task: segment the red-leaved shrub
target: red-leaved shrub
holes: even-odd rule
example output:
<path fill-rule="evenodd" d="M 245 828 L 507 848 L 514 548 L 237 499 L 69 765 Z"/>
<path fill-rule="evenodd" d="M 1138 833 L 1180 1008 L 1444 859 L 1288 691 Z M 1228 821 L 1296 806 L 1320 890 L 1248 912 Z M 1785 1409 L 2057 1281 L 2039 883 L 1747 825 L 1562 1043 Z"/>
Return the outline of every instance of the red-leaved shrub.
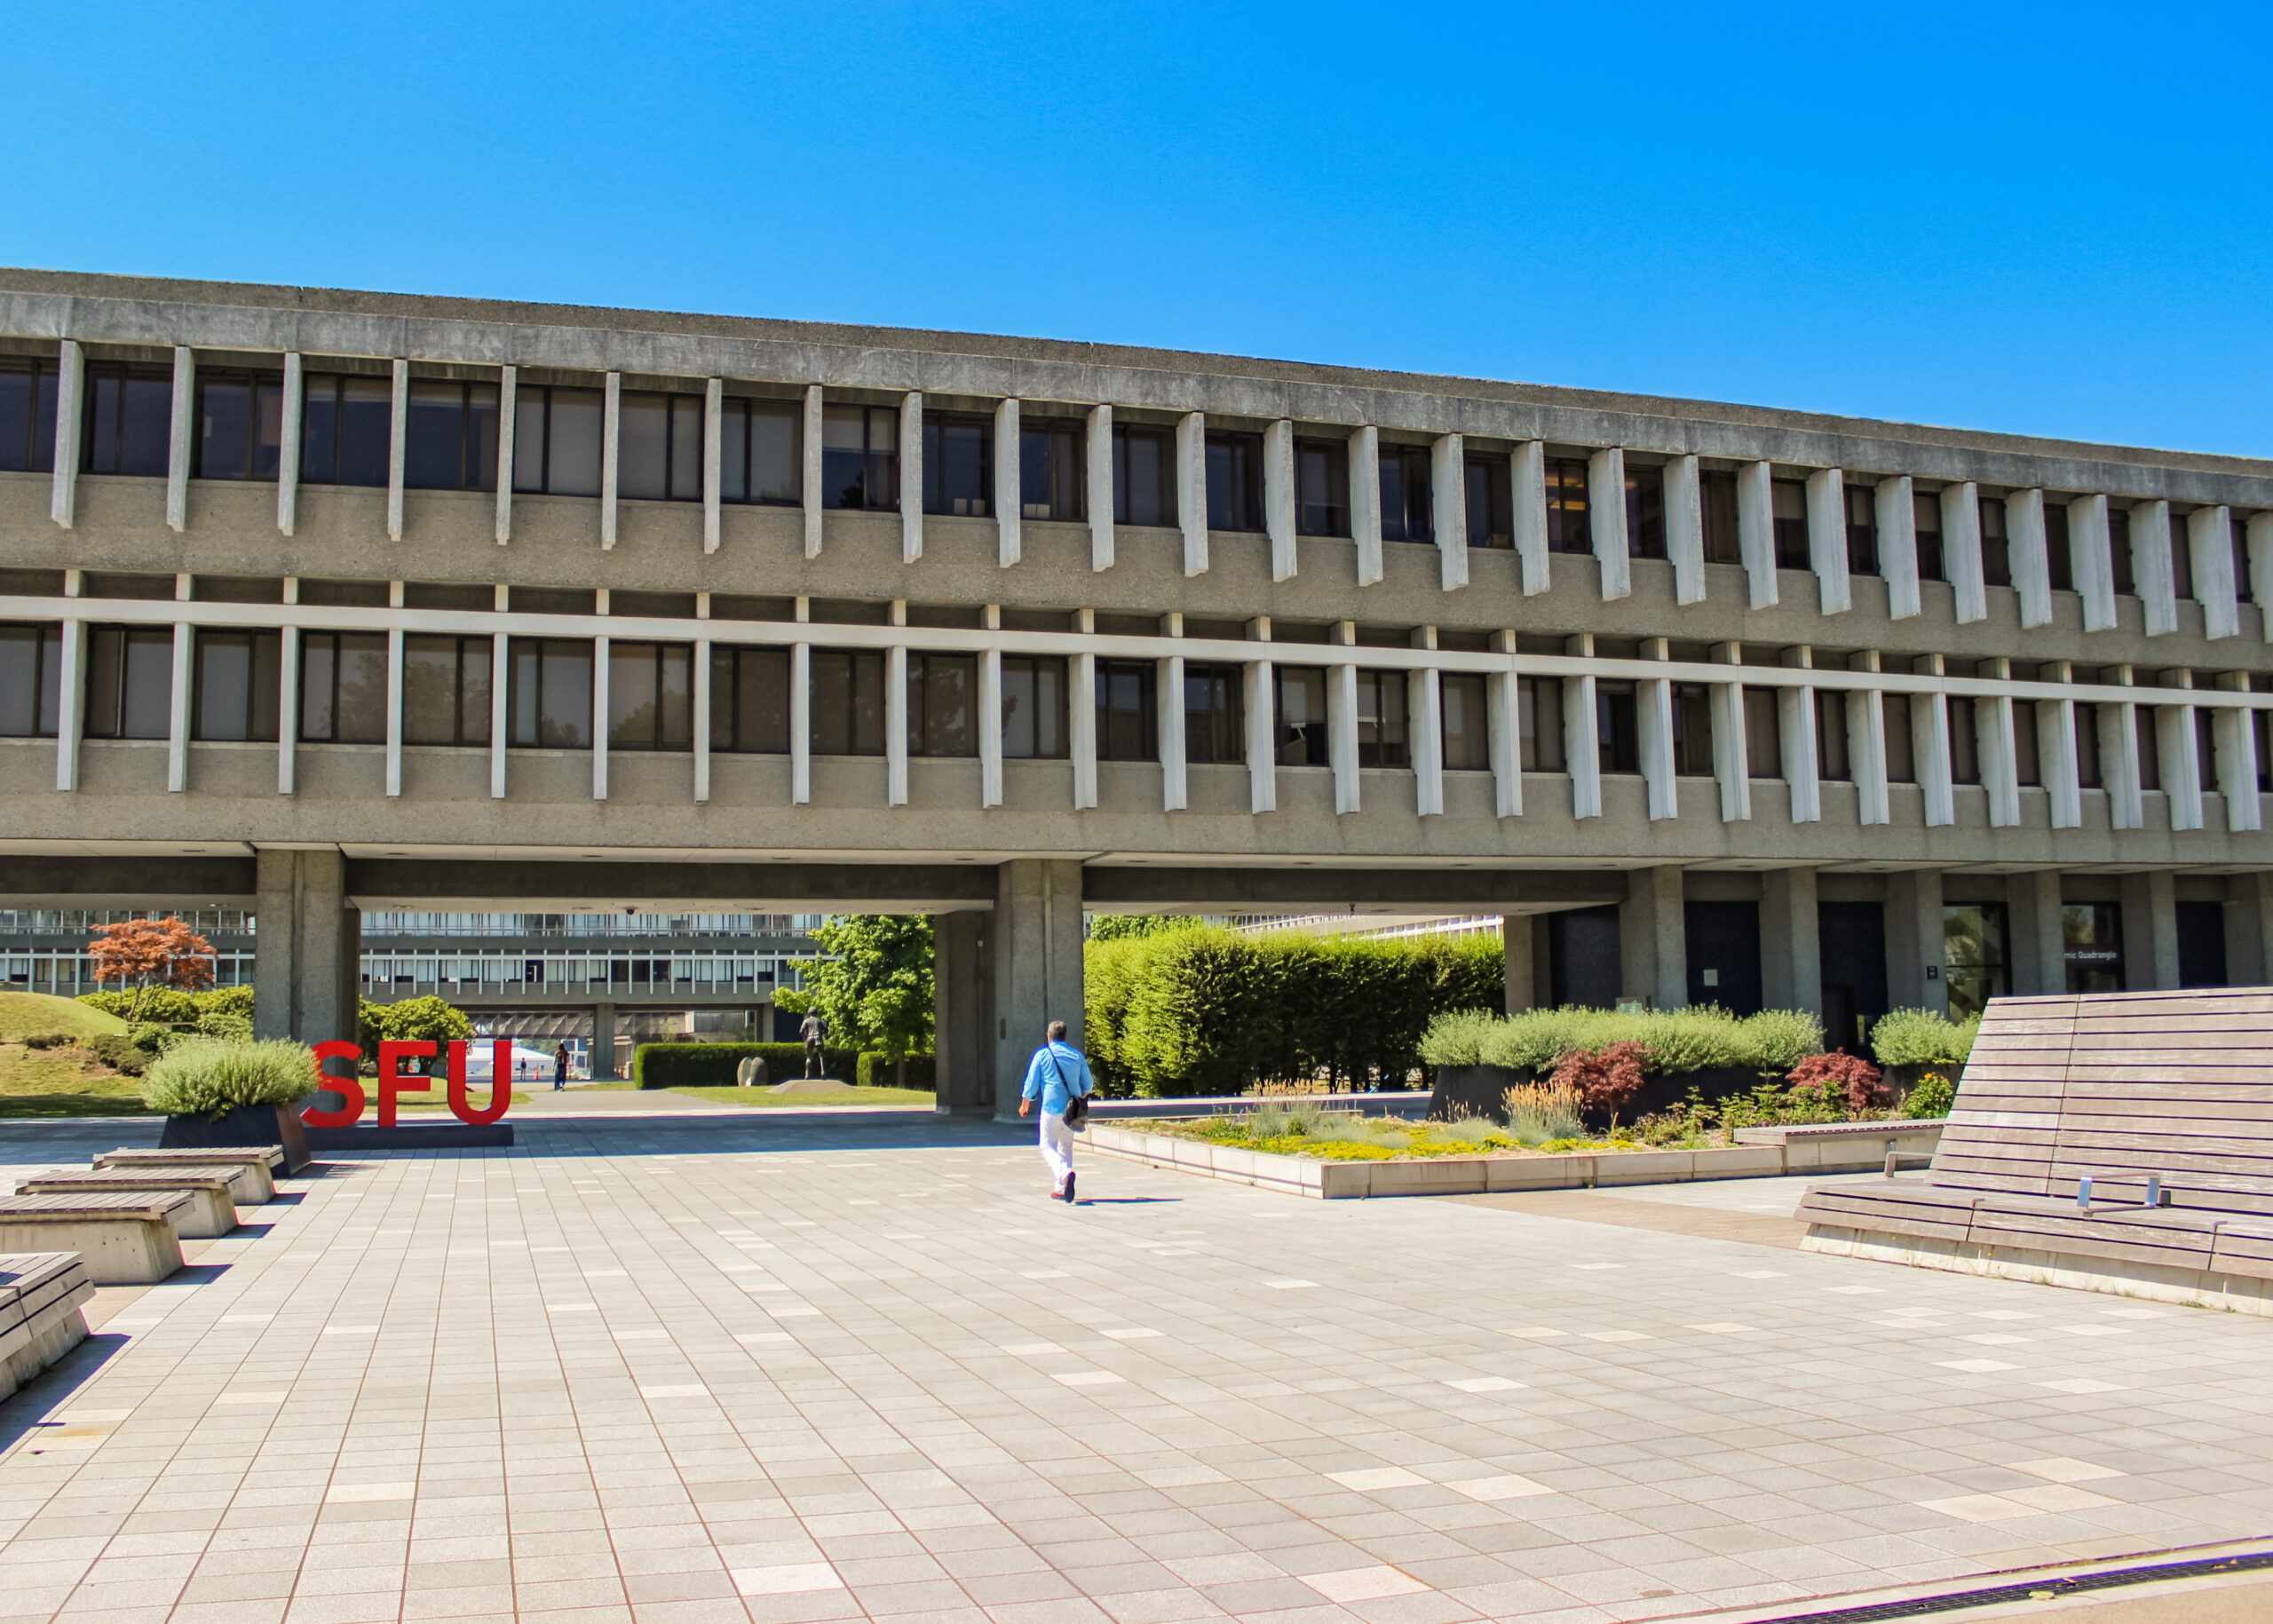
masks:
<path fill-rule="evenodd" d="M 1794 1089 L 1811 1089 L 1827 1095 L 1844 1094 L 1848 1109 L 1855 1112 L 1891 1104 L 1892 1091 L 1882 1083 L 1880 1067 L 1860 1058 L 1840 1051 L 1808 1057 L 1788 1073 L 1787 1081 Z"/>
<path fill-rule="evenodd" d="M 1554 1086 L 1576 1089 L 1588 1110 L 1613 1119 L 1639 1094 L 1643 1083 L 1643 1066 L 1649 1056 L 1646 1045 L 1637 1042 L 1619 1042 L 1594 1051 L 1574 1050 L 1560 1056 L 1548 1081 Z"/>

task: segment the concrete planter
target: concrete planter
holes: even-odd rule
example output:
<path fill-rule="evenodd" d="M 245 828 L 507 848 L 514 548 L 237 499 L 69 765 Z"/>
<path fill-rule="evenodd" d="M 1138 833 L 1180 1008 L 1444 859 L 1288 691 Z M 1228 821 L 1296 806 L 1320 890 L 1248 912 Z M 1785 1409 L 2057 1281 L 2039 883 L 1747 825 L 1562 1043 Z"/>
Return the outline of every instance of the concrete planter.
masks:
<path fill-rule="evenodd" d="M 255 1148 L 282 1145 L 287 1176 L 301 1174 L 310 1165 L 310 1146 L 297 1104 L 288 1105 L 248 1105 L 237 1107 L 218 1119 L 202 1116 L 168 1116 L 160 1142 L 160 1149 Z"/>

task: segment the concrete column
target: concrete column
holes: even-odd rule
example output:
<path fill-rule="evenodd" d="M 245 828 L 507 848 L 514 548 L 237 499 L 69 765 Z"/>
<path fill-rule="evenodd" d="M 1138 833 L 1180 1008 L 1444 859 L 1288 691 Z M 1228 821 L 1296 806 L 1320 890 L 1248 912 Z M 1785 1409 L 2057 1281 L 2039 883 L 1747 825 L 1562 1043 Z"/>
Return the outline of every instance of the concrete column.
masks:
<path fill-rule="evenodd" d="M 697 804 L 705 804 L 710 799 L 712 682 L 711 677 L 712 644 L 708 638 L 697 639 L 693 647 L 693 712 L 691 720 L 693 777 L 693 797 Z M 701 600 L 707 608 L 708 594 Z"/>
<path fill-rule="evenodd" d="M 812 797 L 811 661 L 812 644 L 802 643 L 792 645 L 790 668 L 790 744 L 793 783 L 792 804 L 810 804 Z M 981 658 L 981 735 L 983 750 L 985 736 L 986 655 Z"/>
<path fill-rule="evenodd" d="M 1076 810 L 1093 809 L 1098 805 L 1096 655 L 1086 652 L 1073 654 L 1069 661 L 1068 704 L 1068 743 L 1073 772 L 1073 804 Z M 1081 611 L 1084 621 L 1090 619 L 1090 611 Z"/>
<path fill-rule="evenodd" d="M 996 1120 L 1015 1121 L 1020 1087 L 1031 1053 L 1041 1044 L 1048 1022 L 1063 1019 L 1067 1025 L 1067 1041 L 1078 1049 L 1083 1045 L 1082 868 L 1078 860 L 1016 860 L 1000 866 L 993 931 L 994 1012 L 994 1103 Z"/>
<path fill-rule="evenodd" d="M 1336 814 L 1354 814 L 1361 809 L 1361 781 L 1358 764 L 1357 667 L 1345 663 L 1328 668 L 1328 730 L 1329 758 L 1334 779 Z M 1337 626 L 1337 637 L 1355 629 L 1350 622 Z"/>
<path fill-rule="evenodd" d="M 2071 500 L 2067 505 L 2072 577 L 2082 599 L 2083 627 L 2087 631 L 2113 629 L 2117 623 L 2111 540 L 2107 500 L 2103 495 L 2091 494 Z"/>
<path fill-rule="evenodd" d="M 297 515 L 297 498 L 302 448 L 305 391 L 302 355 L 296 352 L 283 355 L 277 524 L 281 535 L 293 535 Z M 507 368 L 500 429 L 501 443 L 510 448 L 511 404 L 511 378 L 512 368 Z M 500 465 L 499 487 L 502 500 L 509 499 L 511 462 L 509 453 Z"/>
<path fill-rule="evenodd" d="M 1623 598 L 1630 594 L 1629 539 L 1627 531 L 1622 448 L 1613 447 L 1596 451 L 1588 458 L 1588 510 L 1593 549 L 1598 561 L 1601 597 L 1604 601 Z"/>
<path fill-rule="evenodd" d="M 388 631 L 384 795 L 392 799 L 402 794 L 402 757 L 404 740 L 404 697 L 405 633 L 399 626 Z M 595 648 L 594 677 L 598 701 L 596 715 L 605 717 L 604 677 L 606 658 L 605 639 L 600 639 Z M 396 608 L 402 605 L 403 582 L 391 582 L 391 601 Z M 596 720 L 595 750 L 601 748 Z M 604 776 L 596 778 L 596 788 L 604 787 Z M 596 773 L 604 774 L 604 768 L 596 768 Z"/>
<path fill-rule="evenodd" d="M 1292 420 L 1279 419 L 1267 425 L 1264 436 L 1264 510 L 1273 581 L 1292 579 L 1298 570 L 1293 433 Z"/>
<path fill-rule="evenodd" d="M 1534 915 L 1509 914 L 1502 918 L 1505 1000 L 1505 1012 L 1513 1016 L 1535 1006 Z"/>
<path fill-rule="evenodd" d="M 2273 871 L 2261 870 L 2229 876 L 2226 911 L 2226 939 L 2229 983 L 2236 986 L 2261 986 L 2273 981 Z"/>
<path fill-rule="evenodd" d="M 178 345 L 174 349 L 166 511 L 167 526 L 177 533 L 186 530 L 187 489 L 194 446 L 195 407 L 194 353 L 188 345 Z"/>
<path fill-rule="evenodd" d="M 992 1000 L 986 960 L 991 915 L 979 910 L 960 910 L 934 915 L 935 1058 L 937 1107 L 941 1113 L 994 1113 Z"/>
<path fill-rule="evenodd" d="M 593 1014 L 593 1033 L 591 1056 L 592 1076 L 596 1081 L 614 1076 L 616 1047 L 615 1041 L 616 1007 L 612 1001 L 595 1004 Z"/>
<path fill-rule="evenodd" d="M 2230 511 L 2223 506 L 2198 508 L 2187 518 L 2194 594 L 2204 608 L 2206 638 L 2213 640 L 2238 635 L 2239 623 L 2230 535 Z"/>
<path fill-rule="evenodd" d="M 1176 432 L 1176 482 L 1179 521 L 1184 543 L 1184 571 L 1188 578 L 1208 571 L 1209 538 L 1206 479 L 1204 413 L 1192 412 L 1179 418 Z"/>
<path fill-rule="evenodd" d="M 1670 679 L 1644 678 L 1636 685 L 1639 757 L 1645 784 L 1648 819 L 1654 821 L 1675 819 L 1679 814 L 1674 747 L 1671 685 Z M 1662 646 L 1663 639 L 1651 639 Z"/>
<path fill-rule="evenodd" d="M 2039 700 L 2035 706 L 2039 774 L 2047 794 L 2051 826 L 2055 828 L 2073 828 L 2081 827 L 2081 792 L 2075 703 L 2071 700 Z M 2061 681 L 2068 680 L 2064 663 Z"/>
<path fill-rule="evenodd" d="M 1513 543 L 1519 560 L 1523 594 L 1528 597 L 1547 590 L 1549 583 L 1549 554 L 1544 485 L 1545 446 L 1540 440 L 1518 442 L 1511 455 L 1511 491 L 1513 509 Z"/>
<path fill-rule="evenodd" d="M 1889 875 L 1885 912 L 1889 1007 L 1920 1008 L 1946 1013 L 1948 1010 L 1941 872 L 1926 868 Z"/>
<path fill-rule="evenodd" d="M 1571 774 L 1571 815 L 1574 818 L 1598 818 L 1602 816 L 1602 733 L 1595 709 L 1595 678 L 1588 677 L 1565 677 L 1563 680 L 1563 759 Z"/>
<path fill-rule="evenodd" d="M 499 392 L 498 448 L 495 503 L 495 538 L 498 545 L 507 545 L 511 540 L 517 421 L 517 366 L 501 366 Z M 290 368 L 297 357 L 288 356 L 286 399 L 288 443 L 297 468 L 297 419 L 299 388 L 293 381 Z M 718 460 L 714 451 L 709 465 L 716 469 Z"/>
<path fill-rule="evenodd" d="M 1884 825 L 1891 822 L 1886 751 L 1885 717 L 1882 693 L 1875 689 L 1849 691 L 1845 701 L 1850 772 L 1857 792 L 1858 823 L 1865 825 Z"/>
<path fill-rule="evenodd" d="M 1272 661 L 1266 658 L 1249 661 L 1243 666 L 1243 701 L 1246 726 L 1246 757 L 1250 773 L 1251 813 L 1275 812 L 1275 698 Z"/>
<path fill-rule="evenodd" d="M 2055 995 L 2066 992 L 2064 946 L 2062 921 L 2062 874 L 2055 868 L 2012 875 L 2008 883 L 2008 908 L 2011 939 L 2008 947 L 2013 991 L 2020 995 Z"/>
<path fill-rule="evenodd" d="M 278 794 L 290 796 L 296 790 L 296 747 L 299 704 L 300 628 L 289 625 L 281 629 L 279 668 L 280 684 L 278 742 Z M 297 603 L 297 580 L 289 578 L 285 582 L 285 601 L 289 604 Z"/>
<path fill-rule="evenodd" d="M 1772 470 L 1766 461 L 1746 462 L 1738 471 L 1737 486 L 1739 552 L 1748 577 L 1749 606 L 1755 609 L 1775 606 L 1778 601 L 1778 570 L 1773 531 Z"/>
<path fill-rule="evenodd" d="M 617 541 L 621 437 L 621 372 L 609 370 L 605 378 L 600 503 L 600 540 L 603 550 L 612 549 Z"/>
<path fill-rule="evenodd" d="M 1715 769 L 1723 822 L 1750 820 L 1748 749 L 1745 727 L 1743 685 L 1738 681 L 1714 684 L 1708 691 L 1712 722 Z M 1732 667 L 1740 666 L 1741 648 L 1738 643 L 1715 645 L 1712 653 L 1715 662 Z"/>
<path fill-rule="evenodd" d="M 1653 1010 L 1677 1010 L 1687 1003 L 1684 891 L 1682 868 L 1668 865 L 1629 870 L 1628 898 L 1620 905 L 1622 999 L 1646 1001 Z"/>
<path fill-rule="evenodd" d="M 982 808 L 998 807 L 1003 803 L 1002 709 L 1002 655 L 999 647 L 982 650 L 978 663 L 978 740 L 982 781 Z M 1000 611 L 991 606 L 988 616 L 992 630 Z"/>
<path fill-rule="evenodd" d="M 2134 504 L 2131 510 L 2129 526 L 2134 588 L 2142 601 L 2144 634 L 2150 637 L 2172 634 L 2177 630 L 2176 593 L 2170 533 L 2171 516 L 2167 501 L 2157 500 Z"/>
<path fill-rule="evenodd" d="M 2111 828 L 2119 830 L 2143 828 L 2143 780 L 2138 749 L 2137 706 L 2127 703 L 2102 703 L 2098 709 L 2098 730 L 2103 781 L 2110 802 Z M 2119 679 L 2128 685 L 2129 668 L 2119 668 Z"/>
<path fill-rule="evenodd" d="M 1815 690 L 1810 687 L 1778 687 L 1778 692 L 1782 775 L 1787 782 L 1791 821 L 1797 824 L 1821 820 L 1819 766 Z M 1786 666 L 1811 669 L 1811 650 L 1802 647 L 1785 651 Z"/>
<path fill-rule="evenodd" d="M 345 861 L 338 849 L 287 850 L 259 848 L 256 854 L 257 916 L 255 978 L 257 1036 L 312 1042 L 336 1038 L 354 1040 L 360 985 L 360 912 L 345 893 Z"/>
<path fill-rule="evenodd" d="M 86 655 L 86 622 L 75 618 L 61 622 L 59 674 L 60 682 L 56 766 L 56 789 L 67 793 L 77 790 L 82 738 L 83 734 Z M 67 581 L 74 589 L 80 579 L 80 571 L 67 571 Z"/>
<path fill-rule="evenodd" d="M 1113 479 L 1112 408 L 1109 404 L 1098 404 L 1088 413 L 1085 440 L 1089 515 L 1091 535 L 1093 572 L 1112 568 L 1115 561 L 1115 523 L 1116 498 Z"/>
<path fill-rule="evenodd" d="M 899 496 L 903 563 L 914 563 L 922 558 L 924 545 L 923 477 L 923 396 L 918 390 L 905 393 L 900 407 L 899 434 Z"/>
<path fill-rule="evenodd" d="M 1170 812 L 1185 809 L 1187 780 L 1184 699 L 1184 660 L 1181 655 L 1169 655 L 1156 661 L 1157 732 L 1162 778 L 1163 810 Z"/>
<path fill-rule="evenodd" d="M 1469 574 L 1464 437 L 1457 432 L 1437 436 L 1431 445 L 1431 470 L 1433 526 L 1440 556 L 1440 586 L 1449 591 L 1468 585 Z"/>
<path fill-rule="evenodd" d="M 1926 826 L 1948 827 L 1955 822 L 1952 751 L 1947 693 L 1938 691 L 1909 694 L 1914 771 L 1921 791 Z M 1943 657 L 1937 654 L 1922 657 L 1927 675 L 1943 676 Z"/>
<path fill-rule="evenodd" d="M 409 380 L 407 359 L 398 358 L 392 362 L 392 378 L 389 477 L 387 504 L 387 529 L 390 539 L 399 540 L 403 533 L 405 479 L 407 462 L 407 432 Z M 605 477 L 612 481 L 612 457 Z M 611 392 L 611 423 L 613 396 Z"/>
<path fill-rule="evenodd" d="M 1496 817 L 1506 819 L 1523 815 L 1523 782 L 1518 678 L 1512 669 L 1492 673 L 1487 679 L 1487 723 L 1490 732 L 1491 761 L 1494 776 Z M 1517 634 L 1504 630 L 1494 636 L 1494 648 L 1505 656 L 1516 654 Z"/>
<path fill-rule="evenodd" d="M 168 791 L 177 794 L 186 790 L 187 747 L 189 741 L 193 685 L 194 628 L 186 621 L 174 624 L 171 653 L 168 757 Z M 177 598 L 186 599 L 189 593 L 189 575 L 178 575 Z"/>
<path fill-rule="evenodd" d="M 2126 991 L 2171 990 L 2180 986 L 2174 875 L 2167 871 L 2142 871 L 2122 875 L 2119 880 Z"/>
<path fill-rule="evenodd" d="M 1360 426 L 1350 435 L 1347 456 L 1351 509 L 1351 530 L 1356 554 L 1357 582 L 1361 586 L 1381 582 L 1384 569 L 1377 426 L 1368 424 Z"/>
<path fill-rule="evenodd" d="M 823 547 L 823 480 L 824 402 L 822 387 L 816 384 L 807 386 L 804 395 L 801 450 L 801 491 L 804 556 L 810 558 L 820 556 Z"/>
<path fill-rule="evenodd" d="M 1841 470 L 1834 468 L 1814 470 L 1805 481 L 1811 567 L 1818 579 L 1820 613 L 1826 614 L 1847 612 L 1851 606 L 1851 590 L 1848 564 L 1845 503 Z"/>
<path fill-rule="evenodd" d="M 908 798 L 908 650 L 904 645 L 887 648 L 885 667 L 887 802 L 891 806 L 906 805 Z M 895 606 L 904 617 L 905 603 Z"/>
<path fill-rule="evenodd" d="M 1407 690 L 1410 733 L 1414 773 L 1416 815 L 1427 817 L 1444 813 L 1441 672 L 1433 668 L 1412 673 Z M 1422 630 L 1433 644 L 1433 628 Z"/>
<path fill-rule="evenodd" d="M 1818 875 L 1812 867 L 1770 870 L 1762 875 L 1762 899 L 1759 915 L 1764 1008 L 1805 1010 L 1820 1016 L 1822 1009 Z"/>
<path fill-rule="evenodd" d="M 1913 617 L 1923 612 L 1917 566 L 1914 492 L 1910 476 L 1897 476 L 1879 480 L 1874 487 L 1874 511 L 1880 568 L 1887 587 L 1890 620 Z"/>
<path fill-rule="evenodd" d="M 721 542 L 723 418 L 723 379 L 713 377 L 706 381 L 703 438 L 702 495 L 704 505 L 704 553 L 716 553 Z"/>
<path fill-rule="evenodd" d="M 996 518 L 998 528 L 998 566 L 1008 568 L 1018 563 L 1022 557 L 1023 494 L 1021 467 L 1020 402 L 1014 397 L 999 401 L 994 416 L 994 463 Z"/>
<path fill-rule="evenodd" d="M 1974 700 L 1978 757 L 1991 828 L 2016 827 L 2020 820 L 2015 717 L 2011 698 L 2002 695 Z M 2000 659 L 1996 662 L 2000 668 L 2008 663 Z"/>
<path fill-rule="evenodd" d="M 608 797 L 610 692 L 610 638 L 604 636 L 594 638 L 592 688 L 592 796 L 597 801 L 605 801 Z M 606 613 L 605 589 L 600 595 L 602 614 Z"/>
<path fill-rule="evenodd" d="M 507 781 L 507 747 L 510 715 L 510 637 L 501 632 L 493 635 L 492 662 L 490 764 L 490 793 L 494 800 L 505 798 Z M 496 589 L 498 612 L 505 612 L 510 588 L 500 584 Z"/>
<path fill-rule="evenodd" d="M 2052 617 L 2051 591 L 2047 547 L 2041 489 L 2009 490 L 2005 501 L 2011 574 L 2019 602 L 2021 627 L 2029 629 L 2050 623 Z"/>
<path fill-rule="evenodd" d="M 2204 826 L 2198 741 L 2192 705 L 2166 704 L 2153 707 L 2161 788 L 2169 809 L 2170 827 L 2174 831 L 2197 830 Z"/>
<path fill-rule="evenodd" d="M 75 483 L 81 456 L 83 417 L 83 353 L 78 343 L 66 338 L 59 342 L 55 446 L 51 479 L 51 517 L 61 528 L 72 529 L 75 516 Z"/>
<path fill-rule="evenodd" d="M 2252 598 L 2259 607 L 2261 635 L 2266 643 L 2273 643 L 2273 512 L 2253 513 L 2245 523 L 2245 538 Z"/>
<path fill-rule="evenodd" d="M 2224 802 L 2229 832 L 2253 832 L 2262 828 L 2256 730 L 2252 725 L 2253 712 L 2238 707 L 2221 706 L 2212 712 L 2220 790 Z M 2233 692 L 2247 692 L 2248 673 L 2229 671 L 2218 677 L 2219 688 Z"/>
<path fill-rule="evenodd" d="M 1698 457 L 1692 454 L 1670 457 L 1664 467 L 1664 503 L 1667 552 L 1674 567 L 1675 602 L 1681 606 L 1701 601 L 1707 597 L 1700 479 Z"/>
<path fill-rule="evenodd" d="M 1944 548 L 1944 570 L 1953 589 L 1954 619 L 1960 624 L 1985 619 L 1987 615 L 1977 484 L 1969 481 L 1946 486 L 1939 495 Z"/>

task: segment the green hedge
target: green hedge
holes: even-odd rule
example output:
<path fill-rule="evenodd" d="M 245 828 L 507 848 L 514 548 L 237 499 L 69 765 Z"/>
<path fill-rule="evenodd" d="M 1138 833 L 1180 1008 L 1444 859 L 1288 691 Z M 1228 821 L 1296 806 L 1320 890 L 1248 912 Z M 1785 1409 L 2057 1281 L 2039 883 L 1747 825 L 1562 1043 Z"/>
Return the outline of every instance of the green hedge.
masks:
<path fill-rule="evenodd" d="M 1104 1095 L 1176 1097 L 1239 1093 L 1257 1083 L 1306 1081 L 1323 1076 L 1345 1088 L 1400 1082 L 1422 1059 L 1419 1043 L 1432 1018 L 1449 1010 L 1500 1008 L 1504 1001 L 1503 954 L 1498 935 L 1358 940 L 1287 932 L 1247 936 L 1220 928 L 1192 927 L 1087 944 L 1084 1045 Z"/>
<path fill-rule="evenodd" d="M 766 1061 L 769 1085 L 804 1076 L 805 1060 L 802 1043 L 646 1043 L 635 1047 L 632 1060 L 632 1081 L 638 1088 L 735 1086 L 737 1066 L 742 1059 L 755 1056 Z M 855 1077 L 860 1057 L 853 1050 L 823 1049 L 826 1074 L 842 1081 Z"/>
<path fill-rule="evenodd" d="M 899 1081 L 899 1066 L 879 1051 L 863 1052 L 859 1058 L 857 1081 L 860 1087 L 905 1088 L 917 1090 L 936 1091 L 935 1055 L 908 1055 L 906 1063 L 904 1084 Z"/>
<path fill-rule="evenodd" d="M 1774 1010 L 1739 1018 L 1713 1005 L 1667 1011 L 1620 1012 L 1580 1007 L 1532 1010 L 1506 1018 L 1470 1010 L 1438 1017 L 1420 1043 L 1421 1054 L 1432 1064 L 1448 1066 L 1487 1065 L 1545 1071 L 1566 1052 L 1596 1051 L 1613 1042 L 1638 1042 L 1649 1050 L 1653 1070 L 1668 1074 L 1730 1068 L 1782 1073 L 1823 1048 L 1823 1033 L 1818 1018 L 1805 1012 Z"/>
<path fill-rule="evenodd" d="M 1881 1064 L 1890 1066 L 1919 1066 L 1960 1067 L 1966 1063 L 1981 1023 L 1978 1014 L 1963 1022 L 1953 1022 L 1938 1011 L 1902 1008 L 1882 1017 L 1870 1028 L 1870 1043 Z"/>
<path fill-rule="evenodd" d="M 192 1026 L 209 1015 L 232 1015 L 249 1018 L 254 1012 L 255 989 L 249 986 L 235 986 L 193 993 L 162 986 L 143 991 L 139 1020 L 165 1026 Z M 135 1004 L 136 992 L 131 990 L 102 991 L 78 995 L 75 1002 L 123 1019 Z"/>

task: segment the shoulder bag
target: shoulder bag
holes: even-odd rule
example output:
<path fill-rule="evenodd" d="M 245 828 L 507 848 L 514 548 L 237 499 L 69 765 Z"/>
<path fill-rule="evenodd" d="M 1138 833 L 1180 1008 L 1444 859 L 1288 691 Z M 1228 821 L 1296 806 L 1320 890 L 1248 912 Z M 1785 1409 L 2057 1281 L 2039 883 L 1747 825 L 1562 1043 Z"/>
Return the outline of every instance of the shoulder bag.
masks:
<path fill-rule="evenodd" d="M 1068 1087 L 1069 1099 L 1062 1119 L 1069 1129 L 1079 1129 L 1085 1126 L 1088 1114 L 1088 1100 L 1086 1096 L 1073 1094 L 1058 1066 L 1053 1048 L 1045 1046 L 1044 1053 L 1049 1057 L 1051 1071 L 1062 1085 Z"/>

